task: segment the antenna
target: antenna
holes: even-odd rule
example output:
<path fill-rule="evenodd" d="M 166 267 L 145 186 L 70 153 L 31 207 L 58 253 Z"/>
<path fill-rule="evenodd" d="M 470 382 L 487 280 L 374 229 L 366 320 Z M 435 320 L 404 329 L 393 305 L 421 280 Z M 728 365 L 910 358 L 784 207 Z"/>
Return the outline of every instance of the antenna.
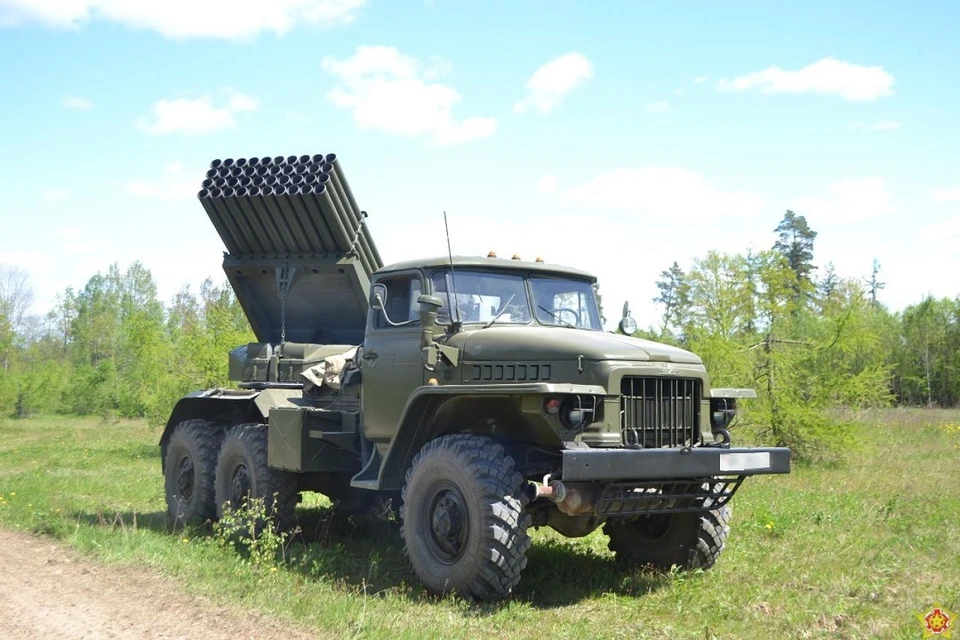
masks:
<path fill-rule="evenodd" d="M 451 286 L 447 291 L 448 305 L 453 311 L 454 306 L 451 302 L 450 297 L 450 288 L 453 290 L 453 298 L 456 302 L 456 319 L 452 321 L 452 325 L 459 325 L 461 317 L 459 309 L 459 300 L 457 296 L 455 278 L 455 273 L 454 269 L 448 224 L 446 211 L 443 211 L 447 245 L 448 245 L 448 256 L 451 275 Z"/>

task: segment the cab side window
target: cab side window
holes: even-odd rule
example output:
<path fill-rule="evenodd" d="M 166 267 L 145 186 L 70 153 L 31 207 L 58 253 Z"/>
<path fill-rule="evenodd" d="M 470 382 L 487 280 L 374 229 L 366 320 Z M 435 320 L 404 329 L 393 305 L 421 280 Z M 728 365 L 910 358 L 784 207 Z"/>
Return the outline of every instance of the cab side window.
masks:
<path fill-rule="evenodd" d="M 413 321 L 403 326 L 408 327 L 419 325 L 419 310 L 417 299 L 421 292 L 421 282 L 418 276 L 407 275 L 379 280 L 387 288 L 387 298 L 385 306 L 386 313 L 392 322 L 397 323 Z M 382 312 L 378 312 L 375 317 L 375 325 L 377 329 L 394 329 L 403 327 L 394 327 L 387 322 Z"/>

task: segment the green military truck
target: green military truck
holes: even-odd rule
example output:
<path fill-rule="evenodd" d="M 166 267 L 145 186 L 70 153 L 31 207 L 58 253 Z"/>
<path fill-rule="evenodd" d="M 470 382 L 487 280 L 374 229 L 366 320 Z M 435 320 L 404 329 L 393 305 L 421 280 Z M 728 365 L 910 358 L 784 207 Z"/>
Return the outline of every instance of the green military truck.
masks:
<path fill-rule="evenodd" d="M 222 265 L 258 339 L 229 353 L 230 377 L 238 386 L 193 392 L 176 403 L 160 441 L 168 511 L 175 525 L 212 521 L 251 498 L 263 499 L 274 526 L 290 529 L 302 491 L 322 492 L 343 509 L 361 509 L 390 500 L 400 520 L 402 541 L 413 570 L 427 590 L 485 599 L 509 596 L 526 566 L 530 527 L 548 526 L 568 537 L 585 536 L 602 526 L 618 559 L 653 567 L 711 568 L 724 548 L 730 528 L 730 499 L 747 476 L 790 472 L 789 448 L 732 448 L 727 428 L 741 398 L 756 397 L 750 390 L 712 388 L 702 360 L 686 350 L 603 330 L 591 273 L 535 259 L 446 256 L 384 265 L 335 154 L 213 161 L 198 198 L 226 246 Z M 632 319 L 625 317 L 620 327 L 633 334 Z"/>

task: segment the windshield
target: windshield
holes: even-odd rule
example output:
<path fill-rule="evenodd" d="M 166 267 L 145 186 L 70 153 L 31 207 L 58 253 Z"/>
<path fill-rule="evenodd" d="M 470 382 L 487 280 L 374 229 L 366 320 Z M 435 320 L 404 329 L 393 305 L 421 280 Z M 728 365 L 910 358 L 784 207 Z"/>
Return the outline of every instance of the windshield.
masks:
<path fill-rule="evenodd" d="M 537 319 L 542 324 L 573 327 L 598 330 L 602 329 L 593 289 L 590 283 L 585 281 L 546 277 L 530 277 Z"/>
<path fill-rule="evenodd" d="M 433 293 L 442 300 L 443 304 L 438 312 L 438 323 L 449 323 L 451 318 L 449 305 L 451 300 L 459 312 L 453 317 L 465 323 L 489 322 L 495 318 L 497 323 L 530 323 L 531 317 L 523 277 L 518 275 L 457 269 L 454 273 L 455 281 L 454 287 L 449 271 L 435 273 L 432 277 Z M 452 295 L 455 288 L 456 296 Z"/>

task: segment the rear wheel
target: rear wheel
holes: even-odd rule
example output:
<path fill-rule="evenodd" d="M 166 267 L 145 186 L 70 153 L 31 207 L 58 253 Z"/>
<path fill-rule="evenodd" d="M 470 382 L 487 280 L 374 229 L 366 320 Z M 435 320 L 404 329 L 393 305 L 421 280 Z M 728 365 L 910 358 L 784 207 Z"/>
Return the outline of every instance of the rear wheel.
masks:
<path fill-rule="evenodd" d="M 217 515 L 214 484 L 219 449 L 223 434 L 223 430 L 214 423 L 205 420 L 195 419 L 182 422 L 176 426 L 167 445 L 165 464 L 165 491 L 169 517 L 175 528 L 203 523 L 215 520 Z"/>
<path fill-rule="evenodd" d="M 632 564 L 647 565 L 662 569 L 669 569 L 674 565 L 684 569 L 708 569 L 714 566 L 724 548 L 730 529 L 731 510 L 728 505 L 715 510 L 701 512 L 648 515 L 632 519 L 620 519 L 608 521 L 603 530 L 609 537 L 609 549 L 615 553 L 618 560 Z"/>
<path fill-rule="evenodd" d="M 427 589 L 435 593 L 455 592 L 459 595 L 485 599 L 498 599 L 510 594 L 527 562 L 525 554 L 531 542 L 527 532 L 531 517 L 524 512 L 523 477 L 516 471 L 514 460 L 505 454 L 502 446 L 487 437 L 458 434 L 442 437 L 430 442 L 416 455 L 406 476 L 400 512 L 405 551 L 415 572 Z"/>
<path fill-rule="evenodd" d="M 298 497 L 297 485 L 293 476 L 286 472 L 270 468 L 267 463 L 267 426 L 260 424 L 241 424 L 230 429 L 225 436 L 220 451 L 215 482 L 217 514 L 220 518 L 228 508 L 234 511 L 251 508 L 253 500 L 259 499 L 263 501 L 264 516 L 272 518 L 275 530 L 288 531 L 295 526 L 295 509 Z M 258 536 L 266 524 L 265 518 L 257 518 L 252 524 L 251 535 Z"/>

